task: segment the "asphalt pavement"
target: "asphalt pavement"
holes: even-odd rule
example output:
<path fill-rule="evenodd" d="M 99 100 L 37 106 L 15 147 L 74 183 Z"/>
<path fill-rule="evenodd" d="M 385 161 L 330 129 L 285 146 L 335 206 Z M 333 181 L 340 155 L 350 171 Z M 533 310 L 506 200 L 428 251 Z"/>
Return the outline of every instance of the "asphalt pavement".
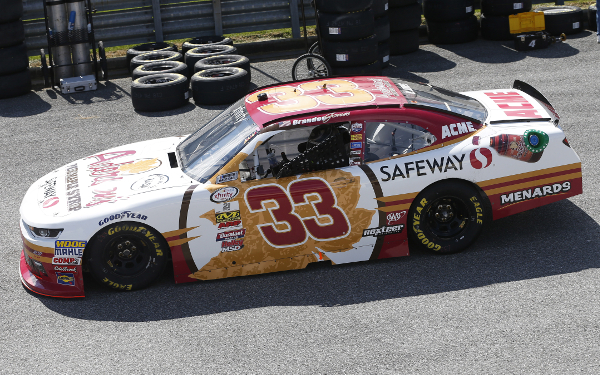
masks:
<path fill-rule="evenodd" d="M 225 106 L 195 106 L 193 102 L 179 109 L 160 113 L 135 113 L 131 103 L 129 78 L 100 83 L 97 91 L 66 96 L 48 89 L 0 101 L 0 175 L 2 182 L 0 224 L 0 374 L 52 373 L 79 374 L 169 374 L 173 373 L 270 374 L 591 374 L 600 373 L 600 227 L 599 106 L 600 48 L 595 35 L 587 31 L 546 49 L 524 53 L 513 50 L 510 42 L 478 41 L 466 44 L 441 46 L 423 45 L 417 53 L 393 57 L 385 75 L 416 79 L 457 91 L 510 88 L 515 78 L 531 84 L 550 100 L 561 117 L 560 124 L 583 163 L 584 194 L 494 222 L 471 248 L 460 254 L 441 256 L 415 252 L 409 257 L 337 266 L 317 266 L 302 270 L 179 285 L 174 284 L 171 270 L 149 289 L 121 294 L 87 281 L 85 299 L 64 300 L 30 294 L 20 284 L 18 270 L 21 242 L 19 231 L 19 206 L 26 189 L 42 175 L 71 161 L 108 148 L 149 139 L 190 133 L 221 111 Z M 293 59 L 255 63 L 252 68 L 252 82 L 257 86 L 290 80 Z"/>

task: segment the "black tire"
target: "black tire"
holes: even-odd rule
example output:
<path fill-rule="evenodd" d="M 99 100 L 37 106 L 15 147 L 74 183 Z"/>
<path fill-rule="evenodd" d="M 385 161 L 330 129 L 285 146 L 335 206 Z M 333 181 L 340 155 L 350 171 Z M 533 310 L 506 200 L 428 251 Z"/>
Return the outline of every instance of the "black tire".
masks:
<path fill-rule="evenodd" d="M 388 1 L 389 0 L 373 0 L 372 8 L 374 13 L 374 17 L 377 18 L 382 17 L 387 15 L 387 11 L 389 6 Z"/>
<path fill-rule="evenodd" d="M 143 65 L 137 67 L 132 73 L 132 80 L 135 80 L 141 77 L 157 74 L 168 73 L 180 74 L 185 76 L 189 78 L 190 76 L 189 69 L 187 65 L 179 61 L 165 61 L 163 62 L 156 62 Z"/>
<path fill-rule="evenodd" d="M 137 79 L 132 82 L 131 91 L 132 101 L 134 110 L 152 112 L 169 110 L 181 107 L 189 102 L 188 78 L 184 75 L 171 73 L 161 73 L 142 77 Z"/>
<path fill-rule="evenodd" d="M 21 20 L 0 24 L 0 48 L 10 47 L 16 45 L 23 43 L 25 36 L 23 23 Z"/>
<path fill-rule="evenodd" d="M 341 42 L 330 42 L 322 39 L 322 54 L 332 67 L 342 67 L 359 66 L 369 64 L 378 59 L 378 49 L 375 35 L 370 36 L 370 37 L 355 41 Z"/>
<path fill-rule="evenodd" d="M 0 99 L 15 97 L 23 95 L 29 93 L 31 90 L 31 79 L 30 74 L 28 69 L 23 70 L 23 71 L 11 74 L 0 76 Z"/>
<path fill-rule="evenodd" d="M 221 44 L 223 45 L 212 44 L 198 47 L 188 50 L 185 55 L 185 61 L 186 65 L 192 69 L 198 61 L 208 57 L 222 55 L 228 55 L 235 54 L 237 50 L 235 47 L 229 45 Z"/>
<path fill-rule="evenodd" d="M 421 24 L 421 14 L 422 10 L 421 6 L 417 3 L 417 4 L 408 5 L 403 7 L 392 8 L 388 11 L 388 15 L 390 23 L 390 31 L 401 31 L 413 29 L 418 28 Z"/>
<path fill-rule="evenodd" d="M 390 45 L 388 40 L 385 40 L 385 41 L 378 43 L 378 52 L 381 69 L 383 69 L 389 66 L 390 52 Z"/>
<path fill-rule="evenodd" d="M 106 56 L 105 49 L 103 43 L 103 41 L 99 41 L 98 44 L 98 50 L 100 61 L 100 67 L 102 72 L 102 76 L 105 81 L 109 81 L 108 72 L 108 64 Z"/>
<path fill-rule="evenodd" d="M 191 85 L 194 100 L 197 105 L 202 104 L 211 105 L 230 104 L 243 97 L 248 93 L 250 82 L 247 72 L 243 69 L 236 67 L 225 67 L 223 68 L 217 68 L 209 69 L 195 73 L 192 77 Z"/>
<path fill-rule="evenodd" d="M 182 61 L 183 57 L 181 53 L 173 51 L 155 51 L 138 55 L 133 58 L 130 63 L 130 71 L 135 70 L 138 66 L 153 62 L 174 61 Z"/>
<path fill-rule="evenodd" d="M 487 16 L 482 14 L 480 18 L 481 34 L 483 38 L 490 40 L 496 40 L 500 41 L 507 40 L 511 40 L 515 38 L 510 32 L 510 27 L 509 20 L 508 16 Z"/>
<path fill-rule="evenodd" d="M 318 12 L 318 26 L 321 34 L 321 38 L 330 41 L 349 41 L 364 38 L 374 34 L 375 29 L 374 18 L 374 14 L 372 9 L 366 9 L 366 10 L 342 14 L 332 13 Z"/>
<path fill-rule="evenodd" d="M 43 78 L 44 76 L 44 86 L 45 88 L 50 87 L 50 73 L 48 65 L 47 66 L 46 55 L 44 49 L 41 49 L 40 52 L 41 67 Z"/>
<path fill-rule="evenodd" d="M 375 32 L 377 43 L 382 42 L 389 39 L 390 35 L 390 22 L 389 17 L 385 16 L 384 17 L 376 18 L 375 21 Z"/>
<path fill-rule="evenodd" d="M 460 21 L 474 15 L 474 0 L 423 0 L 423 14 L 427 21 L 442 22 Z"/>
<path fill-rule="evenodd" d="M 304 79 L 321 78 L 327 77 L 332 75 L 332 69 L 326 59 L 320 55 L 310 53 L 300 56 L 294 63 L 292 69 L 292 77 L 293 81 L 296 81 Z"/>
<path fill-rule="evenodd" d="M 394 8 L 400 7 L 412 4 L 418 3 L 418 0 L 388 0 L 388 5 L 389 9 Z"/>
<path fill-rule="evenodd" d="M 18 20 L 22 17 L 23 13 L 23 4 L 22 0 L 0 0 L 0 8 L 3 12 L 0 12 L 0 23 L 6 23 Z"/>
<path fill-rule="evenodd" d="M 4 48 L 0 48 L 0 75 L 5 75 L 15 73 L 23 70 L 28 68 L 29 64 L 29 59 L 27 55 L 27 49 L 24 43 L 14 46 Z"/>
<path fill-rule="evenodd" d="M 128 49 L 126 54 L 127 58 L 127 64 L 130 74 L 133 69 L 131 69 L 130 64 L 131 60 L 136 56 L 150 52 L 157 51 L 173 51 L 178 52 L 177 47 L 173 44 L 162 42 L 157 43 L 148 43 L 139 45 L 132 48 Z"/>
<path fill-rule="evenodd" d="M 382 74 L 380 61 L 377 60 L 371 63 L 359 66 L 345 67 L 333 67 L 333 74 L 336 76 L 378 76 Z"/>
<path fill-rule="evenodd" d="M 137 290 L 147 287 L 161 275 L 167 265 L 169 248 L 160 233 L 146 225 L 135 222 L 124 221 L 104 228 L 96 235 L 93 241 L 85 252 L 84 259 L 94 279 L 107 287 L 119 290 Z"/>
<path fill-rule="evenodd" d="M 414 52 L 419 50 L 419 29 L 409 30 L 396 32 L 392 32 L 389 39 L 390 53 L 392 56 L 401 55 Z"/>
<path fill-rule="evenodd" d="M 428 22 L 427 25 L 429 41 L 434 44 L 450 44 L 470 42 L 476 40 L 478 35 L 479 25 L 475 16 L 472 16 L 465 20 L 450 22 Z"/>
<path fill-rule="evenodd" d="M 481 0 L 481 12 L 487 16 L 507 16 L 524 12 L 529 12 L 532 8 L 532 0 Z"/>
<path fill-rule="evenodd" d="M 588 29 L 597 32 L 597 21 L 596 17 L 597 13 L 597 9 L 596 5 L 591 5 L 588 10 L 588 25 L 589 25 Z"/>
<path fill-rule="evenodd" d="M 182 44 L 182 53 L 185 55 L 187 51 L 194 48 L 201 47 L 207 45 L 228 45 L 233 46 L 233 42 L 230 38 L 216 35 L 211 35 L 213 36 L 209 36 L 199 37 L 193 38 L 186 41 Z"/>
<path fill-rule="evenodd" d="M 422 191 L 413 202 L 409 210 L 407 222 L 409 243 L 423 249 L 445 254 L 459 252 L 470 246 L 479 236 L 483 228 L 491 219 L 491 208 L 486 198 L 482 198 L 477 189 L 467 183 L 455 180 L 451 180 L 435 184 Z"/>
<path fill-rule="evenodd" d="M 314 42 L 309 49 L 308 53 L 311 54 L 315 54 L 322 55 L 321 50 L 319 43 L 320 42 Z"/>
<path fill-rule="evenodd" d="M 371 7 L 373 3 L 373 0 L 345 0 L 341 1 L 323 0 L 315 0 L 316 9 L 322 12 L 335 13 L 345 13 L 361 11 Z"/>
<path fill-rule="evenodd" d="M 218 55 L 201 59 L 195 64 L 193 68 L 195 74 L 199 71 L 213 68 L 222 67 L 238 67 L 243 69 L 247 71 L 250 81 L 251 79 L 251 72 L 249 59 L 247 57 L 240 55 Z"/>
<path fill-rule="evenodd" d="M 550 7 L 541 7 L 535 10 L 535 12 L 544 12 L 546 31 L 552 35 L 558 36 L 563 33 L 569 35 L 578 33 L 583 31 L 583 12 L 581 8 L 574 6 L 554 6 Z"/>

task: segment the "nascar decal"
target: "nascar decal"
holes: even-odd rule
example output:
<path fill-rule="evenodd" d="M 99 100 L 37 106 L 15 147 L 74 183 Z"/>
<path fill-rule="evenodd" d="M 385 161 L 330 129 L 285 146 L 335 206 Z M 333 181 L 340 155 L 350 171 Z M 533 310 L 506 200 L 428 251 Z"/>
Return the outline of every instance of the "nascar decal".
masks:
<path fill-rule="evenodd" d="M 231 211 L 224 214 L 237 213 L 232 217 L 220 217 L 214 209 L 199 216 L 208 220 L 218 227 L 218 232 L 228 232 L 232 230 L 220 226 L 239 224 L 243 221 L 244 237 L 230 241 L 244 241 L 232 244 L 224 252 L 222 245 L 229 240 L 220 241 L 220 252 L 189 277 L 201 279 L 214 279 L 224 271 L 228 276 L 253 273 L 272 272 L 279 270 L 301 268 L 310 262 L 319 260 L 315 253 L 315 248 L 319 248 L 321 252 L 344 252 L 349 250 L 362 239 L 362 228 L 368 228 L 376 211 L 357 207 L 360 197 L 360 178 L 347 171 L 333 169 L 302 175 L 302 178 L 292 177 L 276 180 L 253 180 L 242 183 L 237 181 L 235 185 L 240 191 L 239 211 Z M 251 267 L 231 268 L 237 264 L 255 264 Z M 328 259 L 325 253 L 323 259 Z"/>
<path fill-rule="evenodd" d="M 520 117 L 541 118 L 543 117 L 527 99 L 517 92 L 512 91 L 510 92 L 485 92 L 484 94 L 488 96 L 500 109 L 503 109 L 505 114 L 512 117 Z"/>
<path fill-rule="evenodd" d="M 380 167 L 380 172 L 386 176 L 381 181 L 392 181 L 399 177 L 406 178 L 410 178 L 412 172 L 412 175 L 421 176 L 427 175 L 429 170 L 431 174 L 440 173 L 446 173 L 450 170 L 463 170 L 463 164 L 466 154 L 459 155 L 449 155 L 445 157 L 426 159 L 408 162 L 401 164 L 395 164 L 392 171 L 390 166 L 384 166 Z"/>

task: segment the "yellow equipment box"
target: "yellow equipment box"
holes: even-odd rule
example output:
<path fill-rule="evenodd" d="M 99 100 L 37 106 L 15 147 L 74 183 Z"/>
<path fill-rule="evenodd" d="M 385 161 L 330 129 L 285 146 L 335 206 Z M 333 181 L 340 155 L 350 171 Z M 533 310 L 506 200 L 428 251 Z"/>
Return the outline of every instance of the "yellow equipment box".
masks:
<path fill-rule="evenodd" d="M 545 30 L 545 21 L 543 12 L 526 12 L 513 15 L 509 15 L 509 25 L 511 34 L 516 34 L 526 32 L 540 31 Z"/>

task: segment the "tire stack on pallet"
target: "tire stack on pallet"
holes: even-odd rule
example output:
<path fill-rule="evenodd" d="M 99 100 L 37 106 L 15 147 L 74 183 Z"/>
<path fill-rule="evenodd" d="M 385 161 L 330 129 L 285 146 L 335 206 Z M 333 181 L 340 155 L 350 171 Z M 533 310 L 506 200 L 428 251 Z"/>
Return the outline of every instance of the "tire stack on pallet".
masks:
<path fill-rule="evenodd" d="M 532 7 L 532 0 L 482 0 L 481 5 L 482 14 L 480 20 L 482 37 L 489 40 L 511 40 L 515 38 L 510 32 L 509 16 L 524 12 L 529 12 Z"/>
<path fill-rule="evenodd" d="M 315 0 L 317 19 L 322 55 L 332 67 L 334 75 L 346 76 L 357 75 L 380 75 L 382 67 L 379 58 L 378 38 L 375 34 L 375 28 L 373 4 L 373 0 Z"/>
<path fill-rule="evenodd" d="M 390 51 L 391 55 L 401 55 L 417 51 L 419 48 L 419 27 L 421 24 L 421 17 L 422 9 L 417 0 L 389 0 L 389 5 L 388 16 L 390 20 Z"/>
<path fill-rule="evenodd" d="M 29 59 L 27 53 L 27 49 L 24 43 L 25 36 L 23 23 L 21 19 L 23 12 L 23 5 L 21 0 L 0 0 L 0 99 L 14 97 L 26 94 L 31 91 L 31 80 L 29 72 Z"/>
<path fill-rule="evenodd" d="M 541 7 L 535 10 L 535 12 L 543 12 L 545 21 L 546 30 L 550 35 L 558 36 L 562 34 L 570 35 L 579 33 L 584 30 L 583 24 L 584 18 L 583 10 L 576 6 L 549 6 L 547 7 Z"/>
<path fill-rule="evenodd" d="M 478 36 L 479 26 L 478 20 L 474 14 L 474 0 L 423 0 L 423 13 L 426 19 L 429 41 L 434 44 L 450 44 L 470 42 L 476 40 Z"/>

